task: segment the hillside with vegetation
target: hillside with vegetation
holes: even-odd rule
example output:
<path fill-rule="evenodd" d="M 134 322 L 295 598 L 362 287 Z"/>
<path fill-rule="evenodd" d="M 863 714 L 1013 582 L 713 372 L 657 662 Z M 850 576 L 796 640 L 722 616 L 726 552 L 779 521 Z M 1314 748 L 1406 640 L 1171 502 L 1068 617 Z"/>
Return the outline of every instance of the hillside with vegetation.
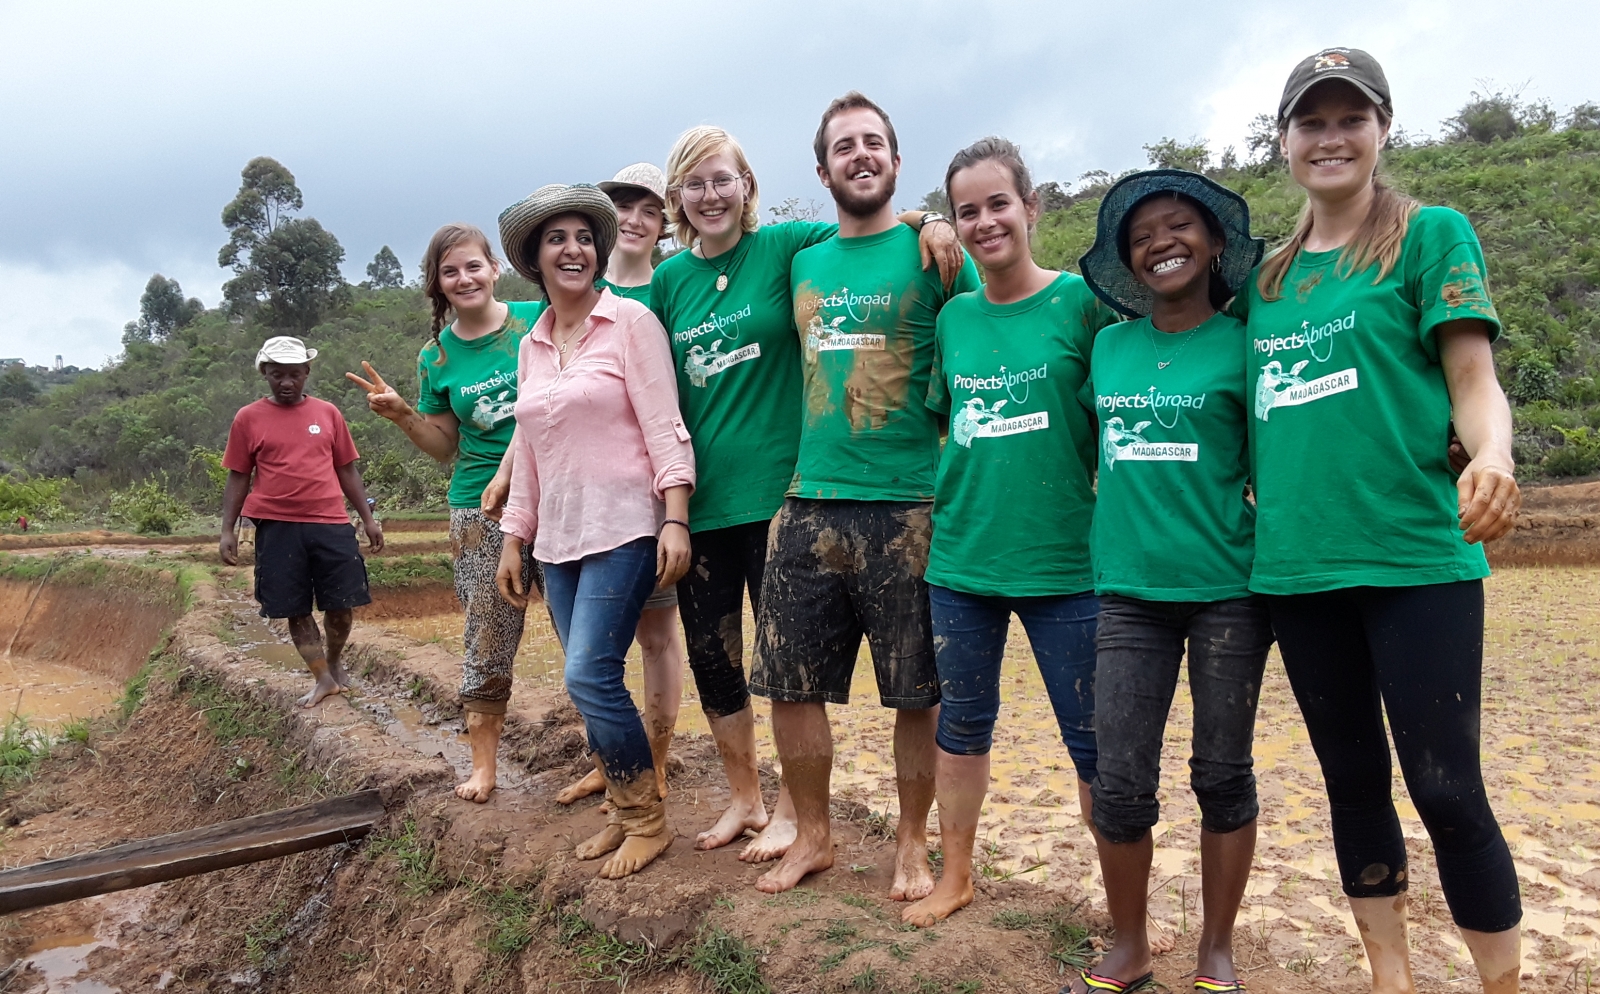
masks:
<path fill-rule="evenodd" d="M 11 367 L 0 375 L 0 523 L 20 514 L 162 531 L 196 515 L 215 515 L 220 493 L 220 454 L 234 411 L 264 393 L 252 362 L 261 341 L 274 334 L 299 334 L 320 351 L 309 391 L 342 407 L 356 437 L 369 490 L 387 511 L 443 509 L 447 472 L 414 449 L 397 430 L 367 413 L 363 392 L 341 377 L 367 359 L 406 394 L 416 395 L 416 351 L 429 335 L 427 302 L 386 246 L 367 268 L 368 280 L 350 286 L 338 275 L 345 251 L 314 219 L 297 217 L 302 198 L 290 172 L 271 159 L 256 159 L 245 168 L 240 193 L 222 212 L 228 239 L 218 263 L 233 270 L 222 307 L 207 309 L 163 276 L 152 276 L 119 360 L 98 371 Z M 1451 206 L 1469 215 L 1484 244 L 1492 290 L 1507 330 L 1495 348 L 1501 376 L 1515 406 L 1518 473 L 1529 479 L 1579 477 L 1600 471 L 1600 164 L 1600 110 L 1588 104 L 1563 115 L 1501 94 L 1475 95 L 1437 141 L 1397 134 L 1383 164 L 1390 182 L 1424 202 Z M 1227 150 L 1216 160 L 1204 144 L 1166 139 L 1146 147 L 1151 163 L 1202 169 L 1249 199 L 1255 231 L 1274 244 L 1290 233 L 1303 202 L 1277 155 L 1269 120 L 1253 131 L 1248 162 Z M 1047 211 L 1039 224 L 1035 253 L 1046 266 L 1071 268 L 1092 242 L 1099 197 L 1116 177 L 1101 171 L 1083 176 L 1070 192 L 1057 182 L 1042 185 Z M 534 299 L 536 288 L 511 275 L 499 286 L 502 299 Z M 771 211 L 777 217 L 794 211 L 792 201 Z"/>

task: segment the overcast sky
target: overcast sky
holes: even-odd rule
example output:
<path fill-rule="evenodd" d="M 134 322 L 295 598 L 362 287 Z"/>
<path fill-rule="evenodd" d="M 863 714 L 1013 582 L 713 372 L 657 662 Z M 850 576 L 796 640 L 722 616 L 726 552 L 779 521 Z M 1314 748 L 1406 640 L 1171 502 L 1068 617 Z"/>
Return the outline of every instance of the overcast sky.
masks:
<path fill-rule="evenodd" d="M 808 0 L 800 2 L 646 0 L 447 4 L 361 1 L 0 2 L 0 355 L 97 367 L 120 352 L 120 335 L 151 272 L 164 272 L 211 306 L 220 300 L 221 207 L 237 192 L 240 168 L 254 155 L 273 155 L 296 175 L 309 215 L 337 234 L 347 252 L 346 277 L 357 282 L 380 245 L 391 245 L 411 277 L 436 226 L 465 219 L 492 231 L 498 211 L 545 182 L 596 181 L 641 158 L 661 164 L 675 136 L 694 123 L 720 123 L 744 141 L 769 206 L 791 196 L 831 203 L 816 182 L 809 144 L 820 112 L 834 95 L 858 87 L 885 106 L 896 123 L 904 162 L 897 203 L 909 207 L 940 182 L 951 153 L 981 135 L 999 133 L 1020 142 L 1038 180 L 1072 181 L 1087 169 L 1143 166 L 1142 146 L 1167 135 L 1241 147 L 1250 118 L 1274 108 L 1286 74 L 1298 59 L 1330 44 L 1367 48 L 1386 66 L 1402 128 L 1431 134 L 1476 89 L 1498 85 L 1565 108 L 1600 96 L 1593 67 L 1600 8 L 1593 0 L 1322 0 L 1232 0 L 1217 4 L 1003 3 L 978 0 Z"/>

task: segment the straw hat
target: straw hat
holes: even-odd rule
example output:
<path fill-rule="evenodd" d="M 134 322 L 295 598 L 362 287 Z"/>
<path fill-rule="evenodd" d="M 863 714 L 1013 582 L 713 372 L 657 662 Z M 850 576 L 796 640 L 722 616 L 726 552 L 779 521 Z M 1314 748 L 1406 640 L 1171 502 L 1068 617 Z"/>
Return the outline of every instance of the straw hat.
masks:
<path fill-rule="evenodd" d="M 1176 169 L 1152 169 L 1131 174 L 1116 183 L 1105 195 L 1100 204 L 1095 243 L 1080 260 L 1081 273 L 1092 290 L 1117 311 L 1135 318 L 1150 314 L 1154 304 L 1150 289 L 1138 280 L 1123 259 L 1119 248 L 1128 216 L 1138 204 L 1152 195 L 1177 193 L 1192 198 L 1210 211 L 1219 223 L 1225 238 L 1219 273 L 1231 294 L 1237 293 L 1265 252 L 1264 239 L 1250 237 L 1249 207 L 1243 197 L 1199 173 Z"/>
<path fill-rule="evenodd" d="M 499 227 L 503 250 L 514 269 L 524 277 L 542 286 L 542 280 L 537 269 L 537 247 L 529 243 L 544 221 L 564 213 L 579 213 L 588 217 L 594 237 L 597 262 L 596 279 L 604 274 L 618 235 L 618 220 L 615 207 L 608 195 L 592 184 L 549 184 L 541 187 L 528 197 L 504 210 L 499 217 Z"/>

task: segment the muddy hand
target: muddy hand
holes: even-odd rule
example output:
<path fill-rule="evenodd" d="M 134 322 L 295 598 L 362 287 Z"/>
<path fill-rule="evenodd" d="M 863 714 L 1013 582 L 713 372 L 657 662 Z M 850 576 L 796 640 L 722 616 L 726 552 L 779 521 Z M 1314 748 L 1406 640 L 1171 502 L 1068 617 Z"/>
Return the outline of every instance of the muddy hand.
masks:
<path fill-rule="evenodd" d="M 372 379 L 370 381 L 350 372 L 345 373 L 347 379 L 367 391 L 369 408 L 372 412 L 393 421 L 398 421 L 414 412 L 393 387 L 389 386 L 369 362 L 363 360 L 362 365 L 367 373 Z"/>
<path fill-rule="evenodd" d="M 1521 501 L 1520 489 L 1511 470 L 1491 462 L 1484 456 L 1471 462 L 1458 480 L 1459 512 L 1461 528 L 1465 531 L 1464 540 L 1469 543 L 1492 541 L 1510 532 L 1514 526 Z"/>
<path fill-rule="evenodd" d="M 219 555 L 223 564 L 231 566 L 237 565 L 238 559 L 238 538 L 236 533 L 228 529 L 221 534 L 219 542 Z"/>
<path fill-rule="evenodd" d="M 495 578 L 496 585 L 503 599 L 517 610 L 526 610 L 530 599 L 522 581 L 521 540 L 508 534 L 504 539 L 501 555 Z"/>
<path fill-rule="evenodd" d="M 385 538 L 381 526 L 375 518 L 370 521 L 363 523 L 363 528 L 367 538 L 370 551 L 374 554 L 381 553 L 385 546 Z"/>
<path fill-rule="evenodd" d="M 964 256 L 952 223 L 940 221 L 924 225 L 919 234 L 919 246 L 923 270 L 927 269 L 936 262 L 938 266 L 942 283 L 947 291 L 951 288 L 964 263 Z"/>
<path fill-rule="evenodd" d="M 493 521 L 501 521 L 510 488 L 510 479 L 508 475 L 497 472 L 485 488 L 480 499 L 480 505 L 483 515 Z"/>

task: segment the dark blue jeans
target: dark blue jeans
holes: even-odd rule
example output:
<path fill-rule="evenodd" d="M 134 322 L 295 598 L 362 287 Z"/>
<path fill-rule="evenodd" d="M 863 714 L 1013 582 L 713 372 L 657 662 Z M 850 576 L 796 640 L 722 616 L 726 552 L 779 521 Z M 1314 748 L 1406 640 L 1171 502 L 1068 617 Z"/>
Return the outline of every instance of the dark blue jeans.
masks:
<path fill-rule="evenodd" d="M 1141 838 L 1159 819 L 1158 793 L 1163 736 L 1188 642 L 1189 681 L 1194 710 L 1190 766 L 1191 784 L 1201 807 L 1203 831 L 1227 833 L 1247 825 L 1259 812 L 1252 757 L 1253 729 L 1266 658 L 1274 637 L 1265 602 L 1259 597 L 1210 602 L 1153 602 L 1106 594 L 1102 599 L 1096 679 L 1098 702 L 1097 738 L 1102 757 L 1092 789 L 1094 825 L 1113 843 L 1131 843 Z"/>
<path fill-rule="evenodd" d="M 637 539 L 611 550 L 563 563 L 543 563 L 546 597 L 565 652 L 565 682 L 570 697 L 584 719 L 591 751 L 599 756 L 609 777 L 620 782 L 630 782 L 654 765 L 642 720 L 624 683 L 625 655 L 633 640 L 644 603 L 656 584 L 657 540 L 651 537 Z"/>
<path fill-rule="evenodd" d="M 1095 637 L 1099 600 L 1092 594 L 1012 598 L 971 595 L 932 584 L 928 585 L 941 698 L 936 742 L 945 752 L 957 755 L 985 755 L 991 750 L 993 729 L 999 712 L 1001 664 L 1011 616 L 1015 612 L 1025 628 L 1069 754 L 1080 778 L 1091 782 L 1096 775 L 1097 753 L 1095 733 Z"/>

